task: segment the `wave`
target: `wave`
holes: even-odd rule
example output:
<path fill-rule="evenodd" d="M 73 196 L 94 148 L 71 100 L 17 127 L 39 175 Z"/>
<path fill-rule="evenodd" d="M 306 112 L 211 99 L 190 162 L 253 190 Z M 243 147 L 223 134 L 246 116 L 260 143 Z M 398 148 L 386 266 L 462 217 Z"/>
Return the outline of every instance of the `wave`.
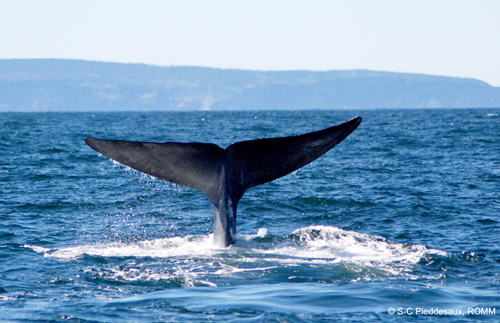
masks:
<path fill-rule="evenodd" d="M 422 259 L 433 255 L 446 256 L 445 252 L 420 245 L 396 243 L 379 236 L 344 230 L 333 226 L 316 225 L 297 229 L 285 236 L 273 236 L 264 228 L 259 229 L 257 233 L 239 235 L 236 244 L 228 248 L 219 248 L 212 243 L 213 235 L 194 235 L 183 237 L 175 237 L 124 243 L 91 244 L 54 249 L 31 245 L 24 246 L 47 257 L 65 261 L 79 260 L 86 263 L 86 268 L 81 274 L 85 279 L 113 285 L 120 284 L 130 284 L 144 286 L 160 284 L 162 288 L 200 286 L 215 287 L 228 285 L 235 281 L 240 284 L 306 282 L 328 283 L 365 281 L 393 276 L 402 276 L 412 279 L 418 279 L 414 266 Z"/>
<path fill-rule="evenodd" d="M 425 246 L 414 244 L 406 244 L 391 242 L 385 238 L 378 236 L 344 230 L 337 227 L 317 225 L 296 230 L 292 233 L 291 237 L 298 242 L 298 247 L 288 246 L 272 250 L 273 253 L 293 254 L 296 257 L 302 257 L 305 259 L 312 259 L 327 260 L 337 262 L 355 263 L 361 265 L 377 267 L 390 264 L 397 265 L 413 265 L 419 262 L 426 255 L 433 254 L 445 256 L 446 252 L 434 249 L 429 249 Z"/>
<path fill-rule="evenodd" d="M 445 256 L 446 252 L 415 244 L 406 244 L 391 242 L 383 237 L 350 231 L 331 226 L 316 225 L 297 229 L 287 236 L 277 237 L 270 235 L 266 229 L 262 228 L 255 234 L 239 235 L 236 245 L 226 248 L 219 248 L 212 244 L 213 234 L 207 235 L 165 238 L 128 243 L 114 243 L 76 246 L 57 249 L 52 249 L 29 245 L 24 246 L 49 257 L 64 260 L 72 260 L 87 256 L 97 257 L 174 258 L 184 257 L 204 259 L 208 258 L 223 261 L 227 258 L 244 260 L 247 264 L 254 259 L 256 264 L 261 264 L 265 262 L 272 266 L 289 265 L 352 264 L 364 267 L 373 267 L 393 274 L 397 274 L 408 270 L 427 255 L 438 255 Z M 233 272 L 243 269 L 233 268 Z M 256 270 L 252 267 L 247 269 Z"/>
<path fill-rule="evenodd" d="M 212 245 L 212 235 L 206 236 L 197 236 L 175 237 L 141 241 L 133 243 L 116 243 L 104 244 L 86 245 L 57 249 L 53 249 L 29 245 L 24 246 L 40 253 L 44 253 L 44 256 L 55 258 L 62 260 L 74 260 L 86 255 L 88 256 L 111 257 L 141 257 L 162 258 L 184 256 L 205 256 L 217 252 L 217 248 Z"/>

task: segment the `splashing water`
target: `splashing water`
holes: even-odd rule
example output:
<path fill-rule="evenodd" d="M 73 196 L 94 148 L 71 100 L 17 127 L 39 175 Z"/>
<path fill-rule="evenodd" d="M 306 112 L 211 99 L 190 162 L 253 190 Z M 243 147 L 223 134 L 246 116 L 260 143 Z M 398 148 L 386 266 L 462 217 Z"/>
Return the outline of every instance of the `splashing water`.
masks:
<path fill-rule="evenodd" d="M 249 235 L 240 235 L 237 244 L 229 248 L 219 248 L 212 244 L 213 235 L 164 238 L 130 243 L 118 243 L 69 247 L 58 249 L 51 249 L 28 245 L 24 246 L 49 257 L 64 260 L 74 260 L 84 256 L 103 257 L 118 257 L 170 259 L 182 263 L 182 259 L 210 259 L 219 262 L 221 267 L 214 273 L 224 275 L 240 272 L 267 270 L 283 266 L 310 266 L 344 264 L 376 269 L 396 276 L 404 271 L 411 271 L 411 266 L 419 262 L 424 256 L 432 254 L 446 256 L 445 252 L 428 248 L 420 245 L 408 245 L 389 242 L 385 238 L 341 229 L 336 227 L 316 225 L 294 230 L 288 237 L 265 239 L 271 237 L 265 228 L 260 228 L 257 234 Z M 171 275 L 163 276 L 153 272 L 140 273 L 136 270 L 128 271 L 129 279 L 170 279 Z M 192 268 L 186 267 L 178 274 L 185 276 L 200 276 L 198 263 L 194 260 Z M 241 269 L 234 261 L 248 264 Z"/>

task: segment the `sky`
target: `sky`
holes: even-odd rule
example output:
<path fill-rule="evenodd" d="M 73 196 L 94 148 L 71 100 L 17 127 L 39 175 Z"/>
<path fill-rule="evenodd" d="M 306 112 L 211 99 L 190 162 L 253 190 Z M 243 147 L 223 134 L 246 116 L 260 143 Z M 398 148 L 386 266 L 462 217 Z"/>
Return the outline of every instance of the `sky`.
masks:
<path fill-rule="evenodd" d="M 97 0 L 0 0 L 0 58 L 65 58 L 130 63 L 142 63 L 165 66 L 183 65 L 260 70 L 330 70 L 363 69 L 476 78 L 500 87 L 500 0 L 414 0 L 301 0 L 180 0 L 176 1 L 160 0 Z"/>

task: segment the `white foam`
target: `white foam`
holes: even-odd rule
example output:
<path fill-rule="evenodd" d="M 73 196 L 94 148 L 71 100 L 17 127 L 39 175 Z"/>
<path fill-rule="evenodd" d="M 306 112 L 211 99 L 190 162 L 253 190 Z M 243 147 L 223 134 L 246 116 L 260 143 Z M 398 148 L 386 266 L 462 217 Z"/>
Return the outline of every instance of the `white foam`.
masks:
<path fill-rule="evenodd" d="M 296 229 L 290 236 L 263 242 L 259 239 L 270 235 L 264 227 L 253 235 L 240 235 L 235 246 L 228 248 L 218 248 L 212 244 L 213 235 L 164 238 L 130 243 L 116 243 L 74 246 L 58 249 L 48 249 L 43 247 L 28 245 L 24 246 L 46 256 L 64 260 L 78 259 L 84 255 L 106 257 L 141 257 L 164 258 L 178 257 L 203 258 L 202 262 L 206 268 L 215 258 L 219 264 L 214 273 L 220 275 L 227 275 L 240 272 L 257 271 L 265 271 L 282 266 L 334 264 L 340 263 L 353 264 L 365 267 L 373 267 L 394 274 L 409 270 L 425 256 L 430 254 L 447 255 L 443 251 L 427 248 L 421 245 L 395 243 L 379 236 L 343 230 L 336 227 L 319 225 Z M 135 272 L 130 270 L 124 273 L 120 271 L 115 275 L 122 275 L 126 280 L 141 279 L 147 276 L 151 279 L 169 279 L 173 277 L 171 273 Z M 176 275 L 183 274 L 185 279 L 201 278 L 207 270 L 199 270 L 200 262 L 186 264 Z M 270 242 L 278 239 L 280 242 Z M 238 266 L 244 262 L 245 266 Z"/>
<path fill-rule="evenodd" d="M 299 246 L 295 248 L 288 246 L 278 249 L 272 250 L 273 253 L 288 255 L 292 255 L 317 262 L 336 262 L 351 263 L 366 266 L 372 266 L 392 272 L 399 272 L 405 268 L 413 265 L 419 262 L 422 257 L 429 254 L 446 255 L 443 251 L 433 249 L 429 249 L 421 245 L 412 245 L 390 242 L 383 237 L 365 234 L 352 231 L 348 231 L 335 227 L 318 225 L 299 229 L 292 232 L 299 239 Z"/>
<path fill-rule="evenodd" d="M 24 248 L 28 248 L 33 250 L 34 251 L 38 253 L 46 253 L 50 251 L 52 249 L 42 247 L 40 246 L 27 245 L 23 245 Z"/>
<path fill-rule="evenodd" d="M 145 268 L 129 268 L 121 266 L 104 270 L 97 270 L 94 268 L 87 268 L 85 272 L 100 276 L 102 278 L 114 281 L 126 281 L 130 282 L 141 281 L 168 281 L 182 279 L 182 285 L 186 287 L 198 285 L 205 285 L 211 287 L 218 287 L 215 283 L 202 279 L 208 272 L 205 270 L 198 270 L 201 268 L 196 268 L 197 270 L 193 268 L 184 268 L 177 266 L 172 270 L 167 270 L 163 271 Z"/>
<path fill-rule="evenodd" d="M 262 238 L 268 235 L 268 232 L 266 228 L 259 228 L 257 233 L 256 234 L 244 235 L 237 235 L 237 240 L 241 241 L 242 240 L 246 241 L 250 241 L 256 238 Z"/>
<path fill-rule="evenodd" d="M 43 253 L 45 257 L 51 257 L 63 260 L 77 259 L 85 255 L 107 257 L 145 257 L 162 258 L 189 255 L 209 255 L 218 251 L 220 249 L 212 244 L 213 234 L 206 236 L 198 236 L 176 237 L 141 241 L 134 243 L 116 243 L 74 246 L 54 250 L 36 246 L 28 245 L 24 246 L 31 249 L 36 252 Z"/>

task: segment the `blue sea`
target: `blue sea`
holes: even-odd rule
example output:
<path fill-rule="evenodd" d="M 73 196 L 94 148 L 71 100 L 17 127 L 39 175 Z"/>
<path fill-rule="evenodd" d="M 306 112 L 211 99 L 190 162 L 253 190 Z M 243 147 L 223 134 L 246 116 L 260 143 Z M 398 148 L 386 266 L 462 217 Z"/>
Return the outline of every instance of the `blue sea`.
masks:
<path fill-rule="evenodd" d="M 465 110 L 429 109 L 421 110 L 318 111 L 58 113 L 0 113 L 0 321 L 152 322 L 163 321 L 301 322 L 474 321 L 500 321 L 500 109 L 477 109 Z M 84 137 L 145 141 L 211 142 L 223 147 L 237 141 L 299 134 L 325 128 L 360 115 L 364 122 L 346 140 L 314 162 L 292 174 L 248 191 L 238 205 L 238 243 L 226 249 L 212 245 L 213 208 L 203 193 L 153 178 L 117 164 L 86 146 Z"/>

